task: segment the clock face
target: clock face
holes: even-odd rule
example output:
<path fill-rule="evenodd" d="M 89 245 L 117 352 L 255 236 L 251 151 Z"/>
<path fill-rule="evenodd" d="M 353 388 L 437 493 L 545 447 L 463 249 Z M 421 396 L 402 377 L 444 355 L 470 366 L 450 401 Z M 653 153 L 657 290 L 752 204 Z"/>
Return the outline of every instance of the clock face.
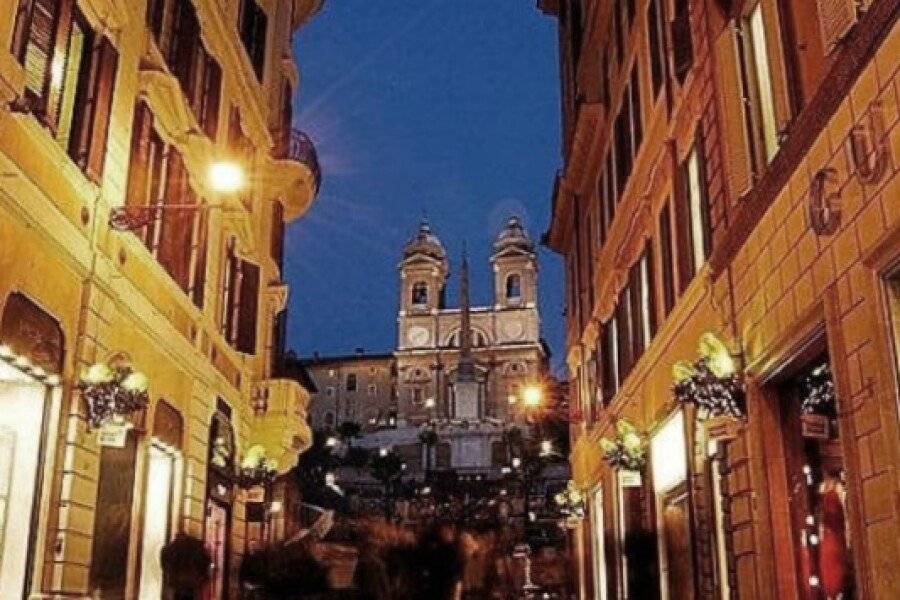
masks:
<path fill-rule="evenodd" d="M 412 346 L 419 347 L 427 345 L 430 339 L 429 331 L 425 327 L 419 326 L 412 326 L 407 333 L 407 340 Z"/>
<path fill-rule="evenodd" d="M 522 338 L 525 332 L 524 324 L 519 320 L 505 322 L 503 326 L 503 330 L 509 340 L 518 340 Z"/>

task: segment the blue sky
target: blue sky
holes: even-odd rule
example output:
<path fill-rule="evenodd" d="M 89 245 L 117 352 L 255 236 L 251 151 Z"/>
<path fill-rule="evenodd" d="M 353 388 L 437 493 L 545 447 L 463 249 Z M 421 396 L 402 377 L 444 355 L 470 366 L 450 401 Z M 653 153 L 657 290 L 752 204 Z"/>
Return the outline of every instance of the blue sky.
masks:
<path fill-rule="evenodd" d="M 535 0 L 327 0 L 321 13 L 295 35 L 295 50 L 302 79 L 295 105 L 295 125 L 309 133 L 317 147 L 325 178 L 317 201 L 307 215 L 287 228 L 285 278 L 291 285 L 288 346 L 302 355 L 351 352 L 358 346 L 372 352 L 392 350 L 395 344 L 399 257 L 402 247 L 426 214 L 452 259 L 449 302 L 455 304 L 459 256 L 465 241 L 471 258 L 473 303 L 487 303 L 491 295 L 490 244 L 510 213 L 520 214 L 536 242 L 547 226 L 553 175 L 559 164 L 558 66 L 555 21 L 535 8 Z M 558 256 L 540 248 L 541 307 L 545 335 L 559 364 L 563 350 L 562 271 Z"/>

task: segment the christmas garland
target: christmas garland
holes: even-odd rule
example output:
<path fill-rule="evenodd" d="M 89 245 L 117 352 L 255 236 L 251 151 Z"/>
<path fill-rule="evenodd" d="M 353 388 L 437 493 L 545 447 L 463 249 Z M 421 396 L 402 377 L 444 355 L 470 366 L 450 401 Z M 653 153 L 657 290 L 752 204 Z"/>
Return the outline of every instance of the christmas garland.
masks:
<path fill-rule="evenodd" d="M 576 523 L 584 518 L 586 511 L 583 495 L 576 485 L 574 481 L 570 480 L 565 488 L 554 496 L 554 500 L 560 513 L 567 523 Z"/>
<path fill-rule="evenodd" d="M 601 438 L 599 443 L 605 460 L 612 468 L 622 468 L 628 470 L 641 470 L 646 464 L 645 440 L 638 432 L 635 426 L 625 419 L 620 419 L 616 424 L 617 436 L 613 441 L 606 437 Z"/>
<path fill-rule="evenodd" d="M 277 475 L 277 461 L 267 458 L 265 448 L 260 445 L 253 445 L 248 451 L 240 466 L 238 474 L 238 485 L 245 489 L 261 485 L 266 485 L 272 483 L 275 479 Z"/>
<path fill-rule="evenodd" d="M 86 407 L 86 417 L 89 427 L 98 428 L 110 422 L 123 421 L 128 415 L 146 408 L 149 401 L 147 377 L 142 373 L 133 369 L 128 358 L 118 354 L 107 363 L 96 363 L 86 368 L 82 373 L 77 384 Z"/>
<path fill-rule="evenodd" d="M 816 414 L 831 417 L 836 416 L 836 394 L 829 364 L 824 363 L 811 371 L 801 382 L 801 396 L 802 400 L 801 409 L 804 414 Z"/>
<path fill-rule="evenodd" d="M 700 357 L 693 364 L 682 360 L 674 365 L 673 374 L 676 382 L 673 389 L 676 400 L 681 404 L 694 403 L 698 408 L 698 418 L 704 420 L 711 417 L 726 416 L 741 418 L 745 416 L 745 394 L 743 381 L 736 369 L 728 349 L 714 334 L 708 333 L 701 336 L 699 349 Z"/>

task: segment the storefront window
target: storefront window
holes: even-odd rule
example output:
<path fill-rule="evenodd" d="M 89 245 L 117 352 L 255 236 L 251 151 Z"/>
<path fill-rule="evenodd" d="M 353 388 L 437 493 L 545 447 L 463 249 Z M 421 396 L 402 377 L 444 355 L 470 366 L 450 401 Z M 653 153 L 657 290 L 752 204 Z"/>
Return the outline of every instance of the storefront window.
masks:
<path fill-rule="evenodd" d="M 685 414 L 679 410 L 658 430 L 651 440 L 652 472 L 656 494 L 657 529 L 659 549 L 661 597 L 665 600 L 687 600 L 694 597 L 693 564 L 690 540 L 690 527 L 687 485 L 687 455 L 685 437 Z"/>
<path fill-rule="evenodd" d="M 853 586 L 853 559 L 846 515 L 846 471 L 837 422 L 837 401 L 827 358 L 814 362 L 783 388 L 784 401 L 782 405 L 785 440 L 786 469 L 794 549 L 799 570 L 800 598 L 812 600 L 838 598 L 845 600 L 856 598 Z"/>
<path fill-rule="evenodd" d="M 887 302 L 887 309 L 891 328 L 890 332 L 892 341 L 894 358 L 895 372 L 895 379 L 897 386 L 897 398 L 900 402 L 900 268 L 896 268 L 894 272 L 885 279 Z"/>
<path fill-rule="evenodd" d="M 181 496 L 182 455 L 180 450 L 182 433 L 182 421 L 178 412 L 166 402 L 159 401 L 154 412 L 152 439 L 147 451 L 147 474 L 144 504 L 144 521 L 141 551 L 140 598 L 161 598 L 163 579 L 159 557 L 163 547 L 173 536 L 177 528 L 178 510 L 178 500 Z"/>
<path fill-rule="evenodd" d="M 605 534 L 603 512 L 604 508 L 603 501 L 602 486 L 597 486 L 592 495 L 592 500 L 590 508 L 591 522 L 594 591 L 595 589 L 594 599 L 599 600 L 607 600 L 607 581 L 605 547 L 604 538 Z"/>
<path fill-rule="evenodd" d="M 231 408 L 220 398 L 210 426 L 209 447 L 209 459 L 207 475 L 207 501 L 204 528 L 204 541 L 213 561 L 211 578 L 204 591 L 203 600 L 221 600 L 228 585 L 229 542 L 231 507 L 233 501 L 235 462 L 235 440 L 231 417 Z"/>
<path fill-rule="evenodd" d="M 35 572 L 39 570 L 43 546 L 38 532 L 46 529 L 46 517 L 37 509 L 42 501 L 47 501 L 49 475 L 52 471 L 52 455 L 48 447 L 52 436 L 48 433 L 58 425 L 61 392 L 59 377 L 63 360 L 64 337 L 57 321 L 22 294 L 14 293 L 6 297 L 0 317 L 0 597 L 29 597 L 37 590 Z"/>

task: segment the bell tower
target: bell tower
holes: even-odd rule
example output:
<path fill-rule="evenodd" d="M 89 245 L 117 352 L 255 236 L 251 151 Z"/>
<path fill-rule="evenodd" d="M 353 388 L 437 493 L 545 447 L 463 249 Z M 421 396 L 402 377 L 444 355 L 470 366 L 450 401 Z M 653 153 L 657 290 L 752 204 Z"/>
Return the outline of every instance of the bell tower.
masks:
<path fill-rule="evenodd" d="M 445 250 L 440 240 L 433 232 L 427 220 L 423 220 L 417 232 L 405 245 L 399 268 L 400 273 L 399 332 L 399 347 L 419 347 L 434 346 L 436 333 L 430 330 L 433 319 L 425 318 L 435 314 L 444 307 L 445 289 L 449 268 Z"/>
<path fill-rule="evenodd" d="M 500 310 L 512 308 L 532 308 L 536 306 L 537 298 L 537 263 L 534 245 L 524 228 L 520 218 L 512 215 L 495 240 L 491 260 L 494 276 L 494 299 L 495 309 Z"/>

